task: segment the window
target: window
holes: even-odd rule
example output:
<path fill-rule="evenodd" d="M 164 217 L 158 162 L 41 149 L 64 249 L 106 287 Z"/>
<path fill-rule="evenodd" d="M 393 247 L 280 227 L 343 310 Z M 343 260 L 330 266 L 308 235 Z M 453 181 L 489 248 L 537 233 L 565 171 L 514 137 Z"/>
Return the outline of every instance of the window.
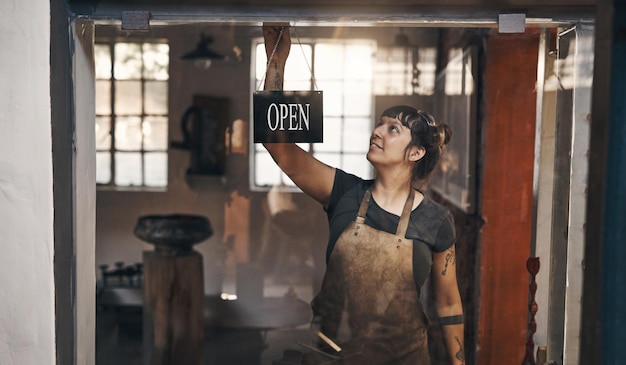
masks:
<path fill-rule="evenodd" d="M 373 123 L 373 80 L 376 44 L 372 41 L 358 40 L 318 40 L 294 42 L 285 68 L 284 83 L 284 90 L 323 90 L 324 142 L 313 144 L 300 144 L 301 147 L 323 162 L 364 178 L 371 178 L 373 173 L 371 166 L 365 156 L 369 147 L 369 138 Z M 254 144 L 251 167 L 252 189 L 265 189 L 277 185 L 294 186 L 293 182 L 280 170 L 262 145 Z M 254 72 L 255 90 L 262 90 L 267 61 L 263 39 L 253 42 L 253 50 L 256 54 Z"/>
<path fill-rule="evenodd" d="M 376 52 L 375 93 L 377 95 L 432 95 L 434 92 L 436 73 L 436 48 L 432 47 L 414 48 L 416 47 L 392 47 L 384 48 L 380 47 Z"/>
<path fill-rule="evenodd" d="M 167 187 L 168 107 L 169 45 L 161 43 L 103 43 L 97 42 L 94 47 L 96 82 L 96 115 L 95 119 L 96 139 L 96 181 L 101 186 L 132 187 Z"/>

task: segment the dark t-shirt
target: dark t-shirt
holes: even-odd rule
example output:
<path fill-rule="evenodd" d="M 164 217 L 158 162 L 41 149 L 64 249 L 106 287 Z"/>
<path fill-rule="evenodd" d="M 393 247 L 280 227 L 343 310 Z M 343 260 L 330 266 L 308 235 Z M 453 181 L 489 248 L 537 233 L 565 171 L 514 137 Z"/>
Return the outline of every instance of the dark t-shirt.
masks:
<path fill-rule="evenodd" d="M 406 237 L 414 240 L 413 259 L 414 278 L 419 291 L 430 272 L 432 261 L 432 252 L 443 252 L 454 244 L 456 240 L 453 217 L 446 208 L 424 196 L 424 200 L 412 211 Z M 329 221 L 330 235 L 326 253 L 327 261 L 330 256 L 337 240 L 346 227 L 356 218 L 360 203 L 367 189 L 373 184 L 373 180 L 364 180 L 356 176 L 337 169 L 329 203 L 326 209 Z M 371 198 L 364 222 L 373 228 L 395 234 L 400 217 L 384 210 Z"/>

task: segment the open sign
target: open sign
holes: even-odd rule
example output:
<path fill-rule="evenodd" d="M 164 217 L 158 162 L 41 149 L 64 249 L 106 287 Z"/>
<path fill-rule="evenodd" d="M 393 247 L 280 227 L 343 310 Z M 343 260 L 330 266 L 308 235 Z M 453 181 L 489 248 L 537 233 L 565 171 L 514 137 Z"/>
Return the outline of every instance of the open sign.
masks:
<path fill-rule="evenodd" d="M 323 142 L 323 107 L 322 103 L 323 97 L 322 91 L 258 91 L 253 95 L 254 143 L 280 143 L 284 142 L 303 143 L 314 143 Z"/>

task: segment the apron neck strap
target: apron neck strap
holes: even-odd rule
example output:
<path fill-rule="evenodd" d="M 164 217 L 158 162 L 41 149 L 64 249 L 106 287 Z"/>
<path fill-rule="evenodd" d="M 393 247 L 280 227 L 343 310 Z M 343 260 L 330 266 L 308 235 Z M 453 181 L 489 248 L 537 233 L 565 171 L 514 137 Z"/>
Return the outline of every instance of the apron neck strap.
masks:
<path fill-rule="evenodd" d="M 415 194 L 415 190 L 411 186 L 410 191 L 404 206 L 403 210 L 397 229 L 396 234 L 405 237 L 409 222 Z"/>
<path fill-rule="evenodd" d="M 409 195 L 405 203 L 402 214 L 397 227 L 396 234 L 405 237 L 409 222 L 415 193 L 415 189 L 411 187 Z M 365 194 L 361 202 L 357 215 L 356 221 L 359 223 L 363 223 L 365 219 L 366 213 L 371 199 L 372 191 L 372 187 L 368 188 L 365 193 Z"/>

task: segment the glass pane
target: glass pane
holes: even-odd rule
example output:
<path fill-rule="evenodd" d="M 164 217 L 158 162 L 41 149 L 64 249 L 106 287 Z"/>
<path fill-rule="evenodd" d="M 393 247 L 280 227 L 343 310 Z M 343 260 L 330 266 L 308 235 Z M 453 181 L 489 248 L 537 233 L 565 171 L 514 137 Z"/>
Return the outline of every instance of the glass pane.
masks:
<path fill-rule="evenodd" d="M 164 80 L 169 80 L 169 44 L 149 43 L 145 43 L 143 46 L 143 56 L 144 68 L 143 75 L 145 79 Z"/>
<path fill-rule="evenodd" d="M 315 157 L 322 162 L 332 167 L 335 167 L 340 168 L 345 170 L 341 164 L 340 155 L 336 153 L 314 153 L 314 157 Z"/>
<path fill-rule="evenodd" d="M 95 82 L 95 109 L 96 115 L 111 115 L 111 82 L 108 80 L 99 80 Z"/>
<path fill-rule="evenodd" d="M 110 152 L 96 152 L 96 182 L 100 184 L 106 184 L 110 183 L 111 179 L 111 157 Z"/>
<path fill-rule="evenodd" d="M 144 109 L 145 114 L 149 114 L 166 115 L 168 112 L 168 106 L 167 102 L 168 98 L 168 85 L 167 81 L 147 81 L 144 85 L 144 102 L 145 100 Z"/>
<path fill-rule="evenodd" d="M 317 79 L 342 79 L 344 76 L 345 69 L 352 66 L 345 63 L 344 54 L 344 46 L 341 44 L 325 44 L 317 44 L 315 50 L 315 71 Z"/>
<path fill-rule="evenodd" d="M 461 95 L 463 88 L 463 82 L 462 75 L 463 65 L 462 48 L 453 48 L 449 50 L 449 60 L 446 68 L 445 85 L 445 95 Z"/>
<path fill-rule="evenodd" d="M 323 143 L 318 143 L 314 145 L 314 151 L 319 152 L 341 152 L 341 147 L 342 123 L 341 118 L 336 118 L 326 117 L 323 121 Z"/>
<path fill-rule="evenodd" d="M 337 81 L 322 81 L 318 80 L 317 83 L 320 89 L 323 90 L 323 114 L 331 116 L 339 116 L 343 115 L 343 90 L 342 83 Z"/>
<path fill-rule="evenodd" d="M 96 117 L 95 132 L 96 132 L 95 137 L 96 150 L 109 149 L 111 148 L 111 119 L 108 117 Z"/>
<path fill-rule="evenodd" d="M 95 79 L 111 79 L 111 57 L 110 46 L 105 44 L 95 44 L 94 47 L 95 71 Z"/>
<path fill-rule="evenodd" d="M 115 152 L 115 184 L 121 186 L 142 186 L 141 153 Z"/>
<path fill-rule="evenodd" d="M 257 152 L 255 156 L 255 184 L 258 186 L 272 186 L 280 184 L 281 175 L 281 171 L 272 158 L 269 153 Z"/>
<path fill-rule="evenodd" d="M 293 45 L 289 54 L 289 57 L 285 66 L 285 79 L 294 80 L 311 80 L 311 67 L 312 69 L 311 55 L 312 49 L 310 45 Z"/>
<path fill-rule="evenodd" d="M 133 79 L 137 80 L 141 78 L 142 62 L 142 58 L 140 44 L 134 43 L 116 43 L 114 57 L 115 57 L 114 68 L 114 77 L 118 80 Z"/>
<path fill-rule="evenodd" d="M 152 150 L 163 151 L 167 150 L 168 144 L 168 122 L 167 118 L 161 117 L 145 117 L 142 128 L 144 139 L 144 150 L 148 151 Z"/>
<path fill-rule="evenodd" d="M 344 122 L 343 141 L 343 147 L 345 152 L 357 152 L 366 153 L 369 148 L 369 143 L 371 132 L 371 121 L 367 118 L 346 118 Z"/>
<path fill-rule="evenodd" d="M 155 152 L 151 153 L 144 153 L 145 183 L 146 186 L 151 186 L 162 187 L 167 185 L 167 153 L 163 152 Z"/>
<path fill-rule="evenodd" d="M 434 93 L 434 89 L 436 74 L 436 48 L 432 47 L 420 48 L 418 51 L 418 62 L 417 67 L 419 71 L 418 81 L 419 85 L 419 94 L 426 95 L 431 95 Z"/>
<path fill-rule="evenodd" d="M 281 184 L 285 186 L 291 187 L 295 187 L 296 186 L 294 182 L 284 173 L 281 172 Z"/>
<path fill-rule="evenodd" d="M 364 179 L 369 179 L 373 178 L 373 169 L 371 165 L 367 160 L 365 154 L 360 154 L 356 155 L 352 154 L 344 154 L 343 157 L 343 164 L 342 164 L 344 171 L 354 174 Z"/>
<path fill-rule="evenodd" d="M 137 117 L 119 117 L 116 119 L 115 130 L 115 145 L 117 150 L 133 150 L 137 151 L 141 150 L 142 133 L 141 126 L 141 118 Z"/>
<path fill-rule="evenodd" d="M 344 76 L 344 78 L 351 79 L 368 80 L 372 80 L 373 76 L 374 58 L 375 50 L 372 44 L 367 44 L 354 44 L 346 46 L 345 57 L 346 66 Z"/>
<path fill-rule="evenodd" d="M 474 84 L 473 80 L 472 69 L 471 59 L 468 54 L 464 55 L 464 68 L 465 78 L 464 91 L 463 95 L 472 95 L 474 92 Z"/>
<path fill-rule="evenodd" d="M 283 87 L 284 90 L 311 90 L 311 81 L 309 80 L 285 80 Z"/>
<path fill-rule="evenodd" d="M 115 114 L 120 115 L 128 115 L 133 114 L 137 115 L 142 113 L 141 92 L 141 81 L 118 81 L 115 85 Z"/>
<path fill-rule="evenodd" d="M 260 80 L 264 79 L 267 66 L 267 57 L 265 49 L 264 43 L 259 43 L 256 47 L 256 61 L 255 65 L 256 69 L 256 80 Z M 262 90 L 262 84 L 261 87 Z"/>
<path fill-rule="evenodd" d="M 344 93 L 344 115 L 353 116 L 366 116 L 371 114 L 372 106 L 372 92 L 371 81 L 346 81 Z"/>

